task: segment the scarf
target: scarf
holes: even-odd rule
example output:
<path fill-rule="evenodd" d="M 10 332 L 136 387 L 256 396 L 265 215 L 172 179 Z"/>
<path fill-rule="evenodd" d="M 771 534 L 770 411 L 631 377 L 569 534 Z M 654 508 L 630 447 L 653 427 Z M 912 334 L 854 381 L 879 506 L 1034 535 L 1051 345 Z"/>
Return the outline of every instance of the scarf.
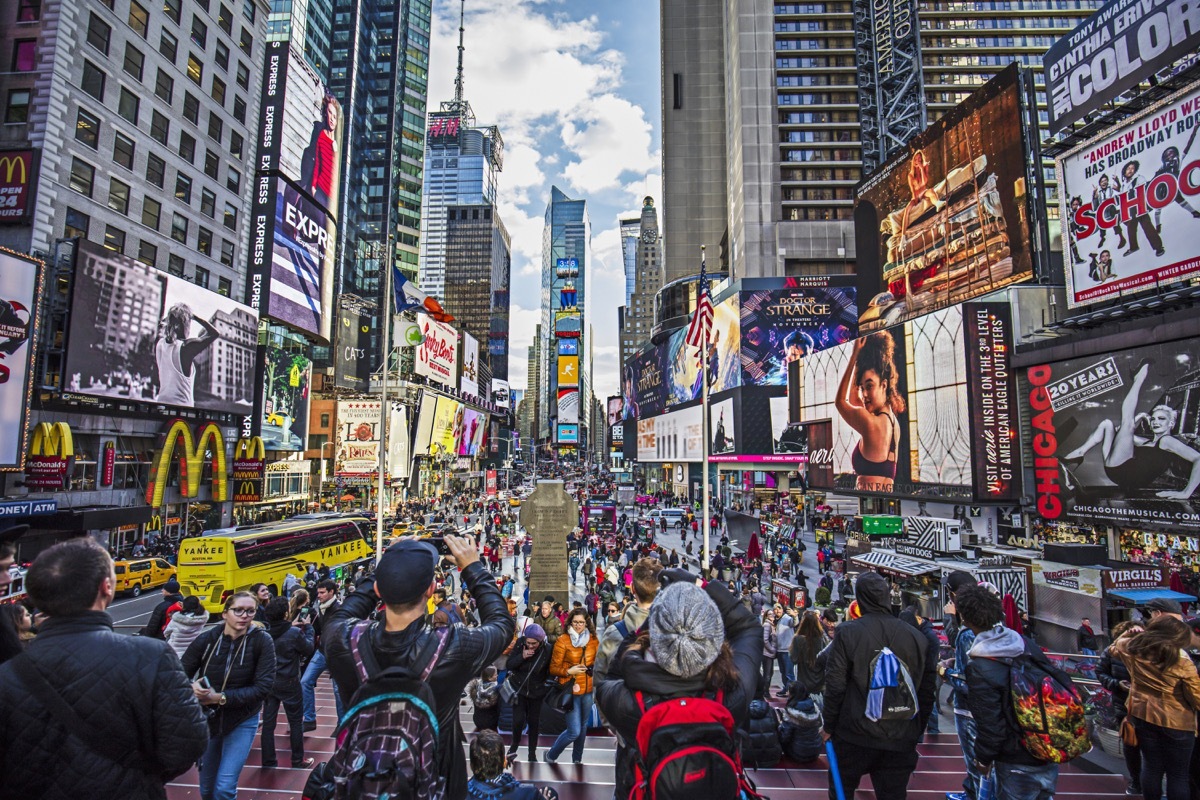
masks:
<path fill-rule="evenodd" d="M 590 640 L 590 632 L 586 629 L 585 629 L 577 634 L 575 629 L 569 630 L 570 638 L 573 647 L 582 648 L 586 646 Z"/>

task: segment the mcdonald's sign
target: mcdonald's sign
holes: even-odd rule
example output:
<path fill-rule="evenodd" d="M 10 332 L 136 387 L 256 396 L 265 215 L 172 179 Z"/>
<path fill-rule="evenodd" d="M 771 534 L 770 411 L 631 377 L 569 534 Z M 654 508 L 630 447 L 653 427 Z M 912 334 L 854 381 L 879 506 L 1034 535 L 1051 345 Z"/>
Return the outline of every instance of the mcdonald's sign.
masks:
<path fill-rule="evenodd" d="M 69 425 L 64 422 L 49 423 L 43 422 L 37 424 L 33 430 L 29 454 L 26 461 L 25 480 L 26 487 L 35 491 L 60 491 L 66 488 L 69 473 L 74 459 L 73 436 Z"/>
<path fill-rule="evenodd" d="M 179 456 L 180 495 L 184 498 L 193 498 L 198 496 L 206 454 L 212 452 L 212 492 L 214 501 L 221 502 L 228 500 L 228 486 L 227 465 L 224 439 L 218 426 L 211 422 L 202 423 L 197 430 L 198 436 L 194 437 L 191 427 L 185 420 L 176 419 L 169 422 L 164 437 L 163 446 L 152 462 L 150 479 L 146 495 L 147 504 L 153 507 L 161 507 L 170 471 L 170 462 L 181 439 L 183 452 Z"/>
<path fill-rule="evenodd" d="M 34 150 L 20 150 L 18 151 L 0 151 L 0 222 L 18 222 L 25 219 L 30 208 L 30 179 L 34 173 Z"/>
<path fill-rule="evenodd" d="M 235 484 L 234 502 L 247 503 L 260 502 L 263 498 L 263 488 L 265 469 L 265 445 L 261 437 L 243 438 L 239 439 L 235 447 L 235 454 L 233 468 L 233 479 Z"/>

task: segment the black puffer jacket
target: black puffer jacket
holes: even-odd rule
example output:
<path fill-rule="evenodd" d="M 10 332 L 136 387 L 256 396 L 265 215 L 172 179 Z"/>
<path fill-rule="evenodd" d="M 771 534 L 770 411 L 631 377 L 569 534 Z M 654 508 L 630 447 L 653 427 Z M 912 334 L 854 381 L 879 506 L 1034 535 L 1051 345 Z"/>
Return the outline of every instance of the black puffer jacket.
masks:
<path fill-rule="evenodd" d="M 1056 676 L 1060 682 L 1070 686 L 1071 679 L 1052 665 L 1041 651 L 1014 631 L 1004 629 L 1005 639 L 1015 642 L 1016 646 L 1003 653 L 1005 660 L 986 657 L 979 652 L 981 644 L 977 637 L 965 675 L 970 688 L 967 695 L 968 706 L 975 720 L 977 729 L 975 756 L 979 762 L 990 765 L 997 760 L 1002 763 L 1037 766 L 1045 763 L 1033 757 L 1023 746 L 1011 695 L 1008 660 L 1023 652 L 1048 672 Z"/>
<path fill-rule="evenodd" d="M 806 763 L 816 760 L 824 750 L 824 742 L 821 735 L 822 719 L 820 711 L 811 696 L 790 701 L 786 707 L 780 710 L 779 738 L 785 755 L 790 759 L 798 763 Z"/>
<path fill-rule="evenodd" d="M 490 574 L 479 562 L 474 562 L 461 572 L 462 582 L 476 602 L 481 621 L 480 627 L 451 626 L 442 652 L 428 680 L 433 691 L 440 730 L 437 757 L 438 773 L 447 777 L 446 800 L 465 800 L 467 789 L 466 757 L 462 747 L 463 735 L 459 718 L 459 701 L 467 684 L 498 657 L 513 639 L 515 621 L 508 613 L 506 603 Z M 328 667 L 346 706 L 361 683 L 349 640 L 353 626 L 372 612 L 378 603 L 371 581 L 364 581 L 356 592 L 346 598 L 338 612 L 328 617 L 323 625 L 322 636 Z M 402 632 L 385 632 L 382 624 L 374 626 L 370 632 L 372 646 L 382 668 L 407 665 L 422 652 L 428 636 L 435 635 L 422 616 Z"/>
<path fill-rule="evenodd" d="M 829 649 L 824 700 L 824 729 L 840 740 L 856 745 L 876 749 L 905 752 L 913 750 L 922 734 L 933 707 L 936 677 L 935 662 L 927 659 L 927 642 L 921 632 L 891 616 L 889 583 L 877 573 L 865 573 L 857 580 L 856 593 L 863 617 L 840 624 Z M 871 662 L 884 646 L 889 647 L 908 669 L 916 689 L 919 711 L 915 719 L 871 721 L 865 716 L 871 675 Z"/>
<path fill-rule="evenodd" d="M 276 675 L 274 686 L 275 692 L 286 692 L 299 685 L 301 664 L 304 659 L 312 656 L 314 652 L 314 634 L 312 625 L 295 626 L 286 620 L 271 624 L 268 630 L 274 642 L 276 658 Z"/>
<path fill-rule="evenodd" d="M 755 699 L 749 705 L 747 726 L 743 732 L 743 746 L 742 750 L 743 762 L 747 767 L 762 768 L 770 768 L 776 766 L 782 758 L 782 752 L 777 719 L 773 709 L 765 700 Z"/>
<path fill-rule="evenodd" d="M 238 641 L 227 637 L 223 623 L 205 631 L 189 646 L 181 660 L 185 673 L 194 680 L 202 670 L 215 692 L 224 692 L 227 702 L 209 717 L 210 735 L 215 737 L 229 733 L 239 724 L 258 712 L 275 684 L 276 660 L 274 642 L 265 629 L 252 625 Z"/>
<path fill-rule="evenodd" d="M 658 665 L 646 659 L 640 650 L 626 651 L 621 663 L 620 678 L 617 670 L 610 671 L 608 678 L 597 683 L 595 693 L 596 703 L 622 743 L 632 744 L 636 742 L 636 731 L 642 715 L 636 696 L 639 691 L 645 694 L 648 706 L 655 700 L 700 696 L 705 690 L 703 677 L 684 679 L 668 673 Z M 725 628 L 726 641 L 731 647 L 740 686 L 724 695 L 724 704 L 732 713 L 737 726 L 744 726 L 748 718 L 748 707 L 757 686 L 762 655 L 762 629 L 759 621 L 726 587 L 712 581 L 704 589 L 720 611 Z M 615 797 L 627 797 L 632 787 L 634 753 L 630 747 L 618 747 Z"/>
<path fill-rule="evenodd" d="M 519 695 L 532 699 L 544 697 L 548 691 L 546 683 L 549 677 L 549 667 L 551 659 L 551 648 L 544 641 L 532 658 L 526 659 L 523 654 L 527 637 L 521 636 L 517 641 L 505 664 L 508 675 L 506 679 Z"/>
<path fill-rule="evenodd" d="M 1127 716 L 1126 704 L 1130 693 L 1120 682 L 1131 682 L 1131 677 L 1123 662 L 1111 655 L 1111 647 L 1106 649 L 1099 660 L 1096 671 L 1097 678 L 1103 687 L 1112 694 L 1114 710 L 1118 723 Z"/>
<path fill-rule="evenodd" d="M 151 638 L 164 639 L 164 629 L 168 621 L 166 614 L 168 609 L 176 603 L 182 603 L 183 597 L 179 592 L 165 596 L 153 609 L 147 623 L 142 630 L 140 635 Z"/>
<path fill-rule="evenodd" d="M 39 634 L 20 658 L 31 662 L 81 718 L 103 736 L 154 765 L 151 773 L 121 766 L 88 748 L 77 736 L 70 734 L 32 694 L 15 674 L 12 660 L 0 667 L 0 798 L 16 800 L 36 797 L 51 800 L 73 800 L 77 798 L 166 798 L 164 782 L 184 773 L 205 750 L 209 733 L 190 685 L 174 653 L 165 642 L 113 633 L 111 616 L 104 612 L 88 612 L 77 617 L 50 619 L 40 626 Z"/>

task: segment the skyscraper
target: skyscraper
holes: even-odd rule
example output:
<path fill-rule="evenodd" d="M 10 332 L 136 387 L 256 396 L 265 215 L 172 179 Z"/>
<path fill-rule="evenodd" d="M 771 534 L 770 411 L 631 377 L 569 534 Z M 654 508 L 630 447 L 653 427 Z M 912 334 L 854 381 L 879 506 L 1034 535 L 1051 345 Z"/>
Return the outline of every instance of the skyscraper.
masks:
<path fill-rule="evenodd" d="M 460 327 L 485 345 L 483 358 L 493 377 L 504 380 L 508 379 L 509 287 L 511 268 L 511 249 L 509 235 L 492 204 L 476 205 L 454 205 L 444 207 L 445 233 L 444 263 L 449 279 L 445 285 L 443 305 L 448 312 L 454 315 Z"/>
<path fill-rule="evenodd" d="M 636 284 L 637 262 L 638 245 L 641 228 L 641 218 L 634 217 L 619 220 L 619 235 L 621 243 L 623 264 L 625 280 L 625 305 L 629 306 Z"/>
<path fill-rule="evenodd" d="M 663 285 L 664 267 L 657 215 L 652 197 L 645 197 L 634 249 L 634 265 L 635 287 L 625 309 L 620 339 L 622 362 L 630 357 L 643 345 L 649 341 L 654 323 L 654 298 Z"/>
<path fill-rule="evenodd" d="M 328 83 L 332 48 L 333 0 L 271 0 L 271 12 L 268 20 L 267 41 L 292 41 L 297 50 L 323 79 Z"/>

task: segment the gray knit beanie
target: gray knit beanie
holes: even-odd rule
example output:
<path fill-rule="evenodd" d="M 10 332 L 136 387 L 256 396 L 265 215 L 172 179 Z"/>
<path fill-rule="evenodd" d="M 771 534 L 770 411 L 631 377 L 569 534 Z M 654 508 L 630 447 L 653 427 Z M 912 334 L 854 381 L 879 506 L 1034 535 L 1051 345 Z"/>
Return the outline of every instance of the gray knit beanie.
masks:
<path fill-rule="evenodd" d="M 648 616 L 650 642 L 649 649 L 654 661 L 670 674 L 684 678 L 691 678 L 701 674 L 715 661 L 725 640 L 725 629 L 717 606 L 704 590 L 692 583 L 673 583 L 657 594 Z"/>

